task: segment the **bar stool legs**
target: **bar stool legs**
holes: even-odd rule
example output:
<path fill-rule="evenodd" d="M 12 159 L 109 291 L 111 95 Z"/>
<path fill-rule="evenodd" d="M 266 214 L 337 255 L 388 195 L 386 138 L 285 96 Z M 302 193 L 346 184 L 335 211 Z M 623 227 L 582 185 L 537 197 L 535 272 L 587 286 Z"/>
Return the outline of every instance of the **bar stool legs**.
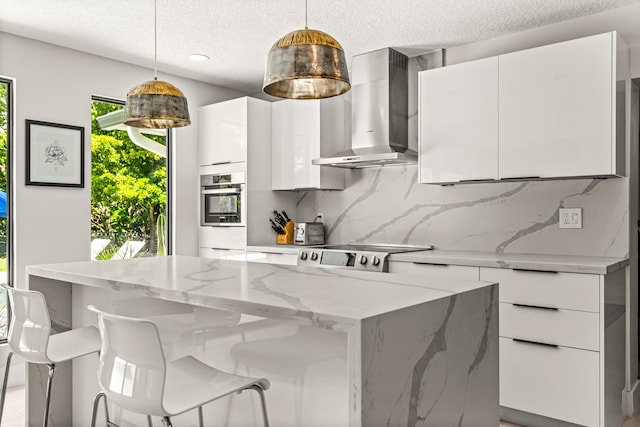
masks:
<path fill-rule="evenodd" d="M 55 364 L 47 364 L 48 368 L 48 375 L 47 388 L 45 400 L 45 405 L 43 425 L 44 427 L 48 427 L 49 423 L 50 402 L 51 400 L 51 392 L 55 370 Z"/>
<path fill-rule="evenodd" d="M 0 425 L 1 425 L 6 392 L 9 374 L 10 365 L 13 354 L 13 352 L 9 352 L 6 360 L 4 380 L 3 381 L 2 390 L 0 396 Z"/>
<path fill-rule="evenodd" d="M 264 391 L 260 386 L 256 385 L 252 385 L 250 388 L 255 390 L 259 395 L 260 397 L 262 410 L 264 426 L 269 427 L 269 423 L 267 414 L 266 403 L 264 393 Z"/>
<path fill-rule="evenodd" d="M 43 420 L 43 426 L 48 427 L 49 423 L 49 416 L 52 384 L 55 371 L 55 364 L 48 364 L 48 374 L 47 389 L 45 399 L 45 406 Z M 14 352 L 9 352 L 6 361 L 5 372 L 0 399 L 0 423 L 1 423 L 5 401 L 7 387 L 11 360 Z"/>

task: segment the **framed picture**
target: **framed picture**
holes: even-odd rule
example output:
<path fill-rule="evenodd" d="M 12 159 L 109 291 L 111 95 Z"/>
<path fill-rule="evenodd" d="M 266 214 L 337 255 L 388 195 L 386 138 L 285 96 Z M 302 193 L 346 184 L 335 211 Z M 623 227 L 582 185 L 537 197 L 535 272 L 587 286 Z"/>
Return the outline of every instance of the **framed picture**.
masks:
<path fill-rule="evenodd" d="M 75 126 L 30 120 L 26 120 L 26 184 L 42 186 L 84 187 L 84 128 Z"/>

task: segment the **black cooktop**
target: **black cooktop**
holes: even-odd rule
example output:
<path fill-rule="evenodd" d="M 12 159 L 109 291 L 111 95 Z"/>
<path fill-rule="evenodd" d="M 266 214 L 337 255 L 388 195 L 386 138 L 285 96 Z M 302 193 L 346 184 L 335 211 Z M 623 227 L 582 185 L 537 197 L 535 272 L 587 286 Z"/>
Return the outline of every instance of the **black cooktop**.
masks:
<path fill-rule="evenodd" d="M 390 254 L 409 252 L 428 250 L 433 249 L 433 246 L 429 245 L 421 246 L 401 245 L 369 244 L 345 244 L 341 245 L 331 245 L 321 246 L 318 248 L 334 250 L 353 251 L 374 252 L 382 252 Z"/>

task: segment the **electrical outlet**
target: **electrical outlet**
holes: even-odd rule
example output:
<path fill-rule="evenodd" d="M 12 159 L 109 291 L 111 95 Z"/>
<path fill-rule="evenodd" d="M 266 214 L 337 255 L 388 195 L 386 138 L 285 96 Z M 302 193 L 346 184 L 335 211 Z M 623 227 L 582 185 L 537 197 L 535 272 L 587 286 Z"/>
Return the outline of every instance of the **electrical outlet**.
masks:
<path fill-rule="evenodd" d="M 559 228 L 582 228 L 582 208 L 559 208 Z"/>
<path fill-rule="evenodd" d="M 316 218 L 314 222 L 317 222 L 324 223 L 324 214 L 322 213 L 317 213 Z"/>

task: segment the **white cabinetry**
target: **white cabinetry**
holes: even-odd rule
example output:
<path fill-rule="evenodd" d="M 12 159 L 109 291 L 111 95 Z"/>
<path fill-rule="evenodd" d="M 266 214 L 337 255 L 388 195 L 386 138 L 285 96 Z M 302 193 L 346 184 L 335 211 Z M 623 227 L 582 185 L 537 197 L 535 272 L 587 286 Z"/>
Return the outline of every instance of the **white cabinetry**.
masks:
<path fill-rule="evenodd" d="M 242 171 L 246 174 L 242 211 L 246 221 L 245 226 L 226 227 L 222 226 L 200 226 L 200 256 L 227 259 L 245 259 L 245 249 L 247 245 L 271 243 L 275 241 L 275 236 L 268 222 L 273 210 L 295 212 L 295 193 L 273 192 L 271 188 L 271 129 L 272 123 L 271 102 L 249 97 L 243 97 L 228 101 L 201 107 L 199 120 L 200 174 L 226 173 Z"/>
<path fill-rule="evenodd" d="M 624 298 L 625 285 L 624 270 L 607 275 L 526 271 L 492 268 L 480 268 L 480 280 L 498 282 L 500 289 L 500 405 L 505 408 L 587 426 L 604 426 L 621 425 L 624 417 L 621 411 L 621 394 L 624 387 L 624 315 L 625 311 Z M 514 423 L 520 420 L 506 418 Z"/>
<path fill-rule="evenodd" d="M 419 151 L 420 182 L 427 183 L 454 182 L 498 179 L 498 57 L 493 57 L 448 67 L 439 68 L 419 73 L 419 103 L 420 107 L 419 124 L 420 152 Z"/>
<path fill-rule="evenodd" d="M 501 418 L 519 425 L 559 425 L 553 419 L 585 426 L 609 427 L 621 425 L 625 417 L 622 411 L 622 392 L 625 386 L 625 270 L 621 269 L 609 274 L 588 274 L 546 271 L 536 271 L 429 263 L 390 261 L 389 272 L 423 277 L 477 280 L 499 283 L 500 400 Z"/>
<path fill-rule="evenodd" d="M 625 82 L 628 78 L 628 48 L 615 32 L 602 34 L 421 72 L 420 76 L 419 115 L 420 182 L 442 184 L 469 181 L 606 176 L 624 175 L 625 119 Z"/>
<path fill-rule="evenodd" d="M 247 250 L 246 255 L 246 260 L 249 262 L 253 262 L 273 264 L 284 265 L 297 265 L 297 253 L 286 253 L 275 251 L 267 251 Z"/>
<path fill-rule="evenodd" d="M 501 178 L 536 176 L 541 178 L 624 174 L 624 165 L 616 162 L 617 150 L 624 150 L 624 145 L 616 145 L 616 33 L 608 33 L 512 53 L 500 56 L 499 67 L 499 126 L 500 144 L 499 161 Z"/>
<path fill-rule="evenodd" d="M 247 133 L 248 117 L 250 106 L 256 100 L 244 97 L 205 106 L 199 108 L 199 157 L 201 166 L 238 162 L 246 162 L 247 148 Z"/>
<path fill-rule="evenodd" d="M 344 190 L 344 170 L 312 165 L 312 159 L 333 154 L 345 150 L 345 120 L 350 117 L 344 96 L 317 100 L 283 100 L 272 104 L 272 190 L 314 189 L 333 190 Z"/>
<path fill-rule="evenodd" d="M 475 280 L 479 280 L 479 267 L 428 263 L 410 262 L 389 262 L 389 272 L 409 275 L 445 279 Z"/>

